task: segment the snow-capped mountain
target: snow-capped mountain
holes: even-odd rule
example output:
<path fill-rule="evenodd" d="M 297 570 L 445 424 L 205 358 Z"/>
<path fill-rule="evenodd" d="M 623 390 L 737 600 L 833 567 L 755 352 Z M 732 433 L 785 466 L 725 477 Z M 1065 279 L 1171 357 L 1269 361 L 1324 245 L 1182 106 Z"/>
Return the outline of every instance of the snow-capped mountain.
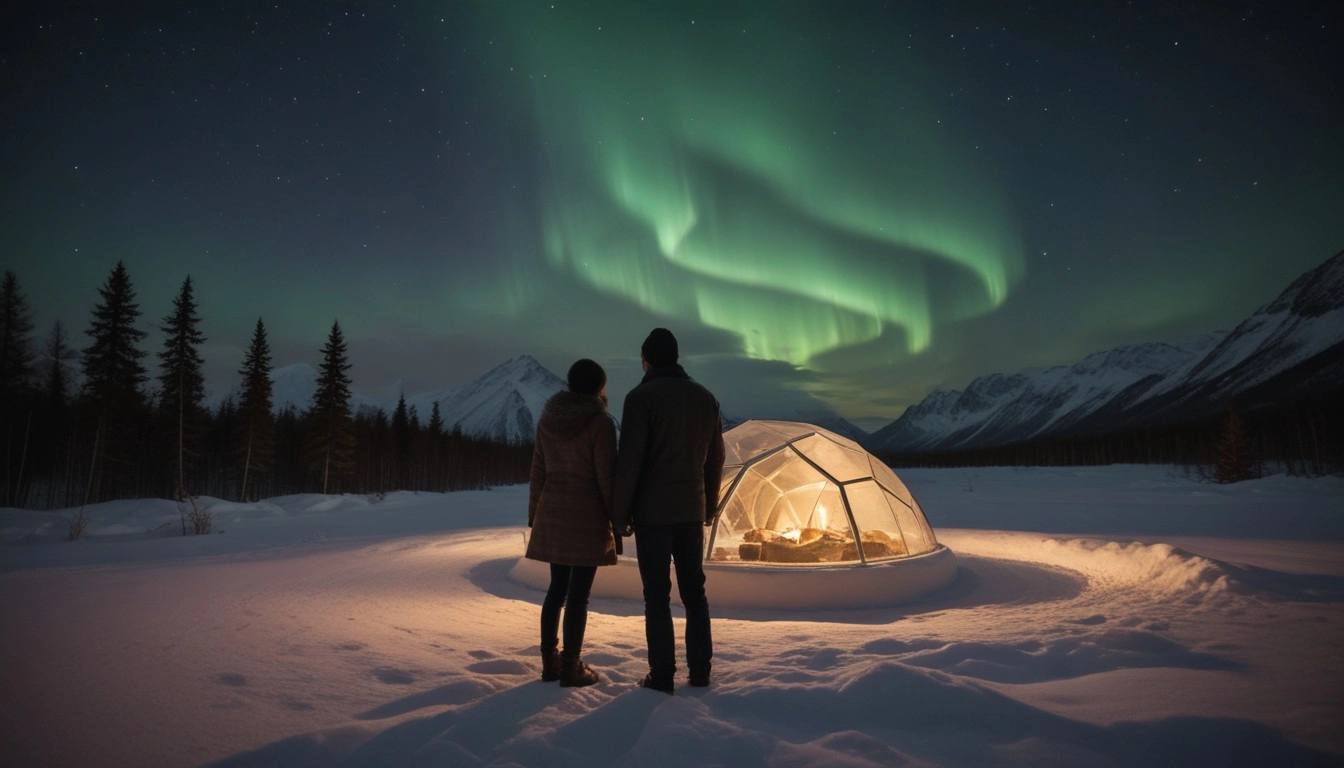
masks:
<path fill-rule="evenodd" d="M 456 388 L 428 392 L 406 398 L 408 407 L 415 406 L 422 422 L 428 419 L 434 404 L 438 403 L 446 430 L 460 429 L 462 434 L 511 442 L 525 442 L 533 439 L 537 420 L 546 401 L 554 394 L 565 387 L 565 382 L 528 355 L 521 355 L 500 365 L 471 382 Z"/>
<path fill-rule="evenodd" d="M 974 379 L 965 390 L 938 390 L 908 409 L 899 419 L 862 441 L 870 450 L 907 451 L 948 450 L 999 445 L 1063 432 L 1099 411 L 1140 382 L 1177 376 L 1195 366 L 1223 335 L 1215 333 L 1176 343 L 1153 343 L 1125 346 L 1090 355 L 1073 365 L 1008 374 L 993 374 Z"/>
<path fill-rule="evenodd" d="M 1233 397 L 1254 402 L 1300 395 L 1344 385 L 1344 258 L 1343 251 L 1294 281 L 1284 292 L 1237 326 L 1218 346 L 1195 367 L 1181 386 L 1164 393 L 1162 405 L 1168 410 L 1192 407 L 1211 402 L 1220 406 Z"/>
<path fill-rule="evenodd" d="M 446 430 L 459 429 L 464 435 L 511 442 L 526 442 L 533 438 L 536 422 L 547 399 L 564 387 L 564 381 L 526 354 L 499 365 L 473 381 L 461 386 L 406 396 L 407 407 L 414 407 L 422 424 L 427 423 L 436 401 Z M 274 369 L 271 374 L 273 410 L 278 413 L 289 406 L 301 413 L 309 408 L 316 390 L 317 369 L 307 363 L 296 363 Z M 395 410 L 400 393 L 371 396 L 357 392 L 351 392 L 351 410 L 356 413 L 382 410 L 389 414 Z"/>
<path fill-rule="evenodd" d="M 973 380 L 964 390 L 938 390 L 862 442 L 871 450 L 892 452 L 943 451 L 990 447 L 1036 439 L 1081 434 L 1096 434 L 1198 419 L 1224 410 L 1233 398 L 1245 409 L 1272 405 L 1287 398 L 1315 396 L 1344 389 L 1344 255 L 1343 251 L 1292 283 L 1285 291 L 1230 332 L 1215 332 L 1177 343 L 1150 343 L 1120 347 L 1094 354 L 1073 365 L 1013 374 L 993 374 Z"/>

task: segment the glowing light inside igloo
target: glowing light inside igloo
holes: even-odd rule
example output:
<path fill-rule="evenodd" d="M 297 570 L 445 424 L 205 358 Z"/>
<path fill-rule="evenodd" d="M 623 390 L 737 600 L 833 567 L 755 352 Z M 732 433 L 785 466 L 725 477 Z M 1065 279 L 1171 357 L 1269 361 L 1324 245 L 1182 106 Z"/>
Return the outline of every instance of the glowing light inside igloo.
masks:
<path fill-rule="evenodd" d="M 779 564 L 818 564 L 863 563 L 916 556 L 935 551 L 939 546 L 920 506 L 893 471 L 853 441 L 816 426 L 796 422 L 750 421 L 725 433 L 725 465 L 718 515 L 707 544 L 707 561 Z"/>

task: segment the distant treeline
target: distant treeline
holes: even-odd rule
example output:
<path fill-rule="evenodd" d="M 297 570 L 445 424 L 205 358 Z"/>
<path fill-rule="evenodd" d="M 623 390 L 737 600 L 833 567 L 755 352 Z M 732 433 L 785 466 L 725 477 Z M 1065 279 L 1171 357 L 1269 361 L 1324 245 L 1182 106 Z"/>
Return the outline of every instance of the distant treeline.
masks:
<path fill-rule="evenodd" d="M 1178 424 L 1098 435 L 1077 435 L 1024 442 L 987 448 L 952 452 L 882 453 L 880 458 L 895 467 L 1107 465 L 1117 463 L 1169 464 L 1187 467 L 1191 473 L 1218 482 L 1234 482 L 1276 471 L 1293 475 L 1314 476 L 1344 472 L 1344 431 L 1337 426 L 1344 423 L 1344 396 L 1334 398 L 1292 402 L 1243 412 L 1232 402 L 1221 415 Z"/>
<path fill-rule="evenodd" d="M 6 270 L 0 296 L 0 457 L 4 461 L 0 505 L 43 509 L 71 507 L 114 499 L 152 497 L 186 500 L 203 495 L 240 501 L 294 493 L 380 493 L 397 489 L 442 491 L 526 482 L 531 456 L 531 444 L 501 444 L 446 430 L 436 404 L 431 414 L 419 415 L 402 400 L 394 412 L 351 412 L 348 351 L 338 322 L 334 322 L 326 342 L 314 401 L 303 411 L 288 407 L 274 414 L 270 377 L 272 366 L 265 325 L 259 318 L 239 370 L 239 393 L 214 410 L 205 407 L 199 322 L 191 278 L 187 277 L 159 327 L 165 336 L 153 374 L 145 364 L 139 306 L 126 268 L 119 262 L 103 285 L 87 331 L 88 345 L 76 351 L 59 321 L 38 348 L 29 306 L 14 272 Z M 208 518 L 194 521 L 198 533 L 209 529 Z M 78 386 L 71 374 L 81 372 Z"/>

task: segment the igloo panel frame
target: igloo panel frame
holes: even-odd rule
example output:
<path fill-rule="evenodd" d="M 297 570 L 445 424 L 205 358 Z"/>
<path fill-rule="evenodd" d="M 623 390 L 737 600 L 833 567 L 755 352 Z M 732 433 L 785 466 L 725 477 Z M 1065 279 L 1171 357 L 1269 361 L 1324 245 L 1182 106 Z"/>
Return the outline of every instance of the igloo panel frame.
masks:
<path fill-rule="evenodd" d="M 814 427 L 792 437 L 780 435 L 782 442 L 753 456 L 744 462 L 724 467 L 735 473 L 727 490 L 722 490 L 713 525 L 704 550 L 705 562 L 758 564 L 752 561 L 712 559 L 715 543 L 724 524 L 723 515 L 751 468 L 787 451 L 810 466 L 824 482 L 838 490 L 851 536 L 855 544 L 857 558 L 837 561 L 765 562 L 759 564 L 794 566 L 840 566 L 901 559 L 918 556 L 938 549 L 939 545 L 922 509 L 899 477 L 895 478 L 904 494 L 909 497 L 911 504 L 906 504 L 896 489 L 887 487 L 870 467 L 867 475 L 841 481 L 801 450 L 795 444 L 813 437 L 828 440 L 843 448 L 848 447 L 831 437 L 826 431 Z M 871 558 L 865 553 L 861 529 L 855 517 L 848 487 L 870 482 L 881 491 L 893 529 L 899 536 L 903 554 Z M 913 517 L 924 545 L 919 551 L 911 552 L 905 528 L 901 523 L 902 516 L 890 506 L 894 503 L 907 507 Z M 778 431 L 767 423 L 762 426 Z"/>

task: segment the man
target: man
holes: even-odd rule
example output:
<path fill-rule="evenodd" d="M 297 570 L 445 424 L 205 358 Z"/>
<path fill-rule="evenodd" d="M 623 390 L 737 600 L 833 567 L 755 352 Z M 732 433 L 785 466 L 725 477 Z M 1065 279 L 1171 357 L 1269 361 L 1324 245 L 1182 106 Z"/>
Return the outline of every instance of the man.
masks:
<path fill-rule="evenodd" d="M 623 536 L 633 527 L 645 602 L 645 622 L 649 672 L 640 685 L 670 694 L 674 691 L 675 639 L 670 604 L 670 565 L 674 563 L 686 620 L 686 658 L 692 686 L 709 686 L 712 651 L 710 622 L 703 567 L 704 530 L 715 518 L 724 458 L 719 403 L 709 391 L 693 380 L 678 363 L 678 344 L 671 331 L 655 327 L 641 347 L 644 378 L 624 399 L 614 492 L 614 523 Z"/>

